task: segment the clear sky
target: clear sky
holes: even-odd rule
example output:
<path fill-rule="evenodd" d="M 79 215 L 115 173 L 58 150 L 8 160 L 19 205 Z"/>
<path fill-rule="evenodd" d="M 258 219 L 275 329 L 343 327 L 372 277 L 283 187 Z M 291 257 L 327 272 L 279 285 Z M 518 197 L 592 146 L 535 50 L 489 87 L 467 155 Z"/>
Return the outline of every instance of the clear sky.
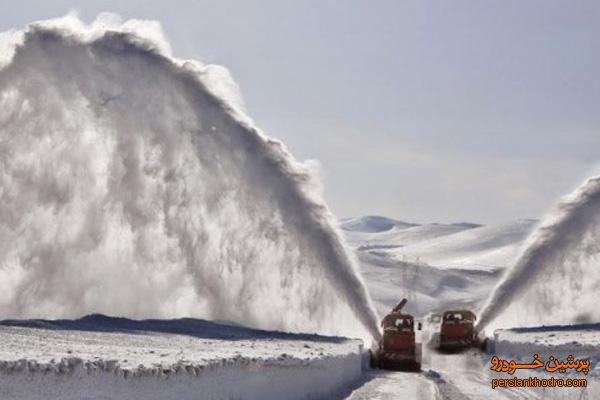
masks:
<path fill-rule="evenodd" d="M 134 1 L 92 0 L 76 2 L 67 0 L 19 1 L 0 7 L 0 30 L 23 27 L 29 21 L 64 15 L 69 9 L 77 9 L 84 20 L 90 21 L 101 11 L 113 11 L 127 18 L 157 19 L 162 23 L 176 56 L 227 65 L 240 85 L 251 116 L 268 135 L 282 140 L 298 159 L 317 159 L 321 163 L 326 199 L 337 216 L 380 214 L 418 222 L 472 221 L 489 223 L 518 218 L 539 217 L 563 194 L 568 192 L 600 165 L 600 2 L 571 0 L 389 1 L 272 0 L 250 1 Z"/>

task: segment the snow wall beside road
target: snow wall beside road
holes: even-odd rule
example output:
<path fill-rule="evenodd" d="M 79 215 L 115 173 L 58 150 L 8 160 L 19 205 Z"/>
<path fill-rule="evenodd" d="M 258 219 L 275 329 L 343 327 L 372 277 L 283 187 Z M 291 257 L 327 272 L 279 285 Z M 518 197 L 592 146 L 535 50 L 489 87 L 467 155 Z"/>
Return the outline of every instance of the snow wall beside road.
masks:
<path fill-rule="evenodd" d="M 52 364 L 39 364 L 33 361 L 0 362 L 0 398 L 4 400 L 45 400 L 50 399 L 73 400 L 125 400 L 136 399 L 153 400 L 176 399 L 180 400 L 215 399 L 259 399 L 263 400 L 298 399 L 334 399 L 342 396 L 361 379 L 363 356 L 358 352 L 345 355 L 336 355 L 308 360 L 289 358 L 261 361 L 242 358 L 226 360 L 203 367 L 181 363 L 170 368 L 150 368 L 140 367 L 134 371 L 121 369 L 116 361 L 85 362 L 78 358 L 68 359 Z"/>

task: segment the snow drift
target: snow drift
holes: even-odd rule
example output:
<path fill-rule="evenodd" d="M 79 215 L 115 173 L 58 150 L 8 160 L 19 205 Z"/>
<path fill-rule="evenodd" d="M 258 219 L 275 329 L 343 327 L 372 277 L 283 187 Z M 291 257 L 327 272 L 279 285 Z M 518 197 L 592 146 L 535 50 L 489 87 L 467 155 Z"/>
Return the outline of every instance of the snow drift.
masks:
<path fill-rule="evenodd" d="M 600 288 L 600 270 L 598 266 L 600 250 L 600 177 L 590 177 L 572 195 L 562 200 L 555 212 L 544 221 L 531 237 L 519 259 L 495 288 L 482 311 L 478 327 L 482 329 L 495 320 L 495 326 L 519 326 L 547 324 L 565 324 L 600 321 L 600 313 L 595 296 Z"/>
<path fill-rule="evenodd" d="M 96 312 L 134 317 L 194 316 L 233 321 L 260 328 L 356 335 L 378 335 L 376 317 L 352 256 L 348 254 L 317 191 L 310 168 L 295 161 L 282 144 L 264 136 L 245 115 L 236 87 L 225 69 L 173 58 L 157 23 L 138 21 L 121 22 L 115 15 L 103 14 L 88 27 L 75 16 L 30 24 L 25 31 L 0 34 L 0 251 L 0 314 L 6 317 L 70 317 Z"/>

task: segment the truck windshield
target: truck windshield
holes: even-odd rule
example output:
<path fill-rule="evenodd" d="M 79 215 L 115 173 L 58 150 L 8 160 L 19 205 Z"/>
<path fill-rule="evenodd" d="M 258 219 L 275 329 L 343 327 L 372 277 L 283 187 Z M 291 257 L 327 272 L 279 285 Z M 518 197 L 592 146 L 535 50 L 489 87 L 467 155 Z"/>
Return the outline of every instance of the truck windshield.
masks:
<path fill-rule="evenodd" d="M 470 318 L 467 313 L 467 315 L 465 315 L 461 313 L 449 313 L 451 314 L 446 314 L 444 318 L 444 321 L 448 323 L 463 323 L 472 322 L 472 318 Z"/>
<path fill-rule="evenodd" d="M 397 328 L 401 330 L 410 330 L 411 328 L 411 320 L 404 318 L 397 318 L 394 322 L 394 326 Z"/>

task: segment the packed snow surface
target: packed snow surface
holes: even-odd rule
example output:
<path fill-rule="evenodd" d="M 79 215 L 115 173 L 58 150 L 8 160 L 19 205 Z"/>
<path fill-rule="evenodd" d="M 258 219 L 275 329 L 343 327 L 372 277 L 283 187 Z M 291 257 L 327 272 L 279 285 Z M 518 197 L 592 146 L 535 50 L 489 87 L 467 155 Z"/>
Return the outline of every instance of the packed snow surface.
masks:
<path fill-rule="evenodd" d="M 72 317 L 94 312 L 135 317 L 165 317 L 188 316 L 235 321 L 252 327 L 378 337 L 377 319 L 351 253 L 347 251 L 318 192 L 310 165 L 297 163 L 280 142 L 265 137 L 246 116 L 236 86 L 224 68 L 173 58 L 158 23 L 133 20 L 124 22 L 113 14 L 102 14 L 89 27 L 73 16 L 30 24 L 25 30 L 0 35 L 2 54 L 0 61 L 0 315 L 11 318 Z"/>
<path fill-rule="evenodd" d="M 0 326 L 0 398 L 26 400 L 55 398 L 66 399 L 163 399 L 168 398 L 187 399 L 208 398 L 283 399 L 334 398 L 344 393 L 361 378 L 363 360 L 362 341 L 331 337 L 261 331 L 191 319 L 138 321 L 95 315 L 72 321 L 4 321 Z"/>

